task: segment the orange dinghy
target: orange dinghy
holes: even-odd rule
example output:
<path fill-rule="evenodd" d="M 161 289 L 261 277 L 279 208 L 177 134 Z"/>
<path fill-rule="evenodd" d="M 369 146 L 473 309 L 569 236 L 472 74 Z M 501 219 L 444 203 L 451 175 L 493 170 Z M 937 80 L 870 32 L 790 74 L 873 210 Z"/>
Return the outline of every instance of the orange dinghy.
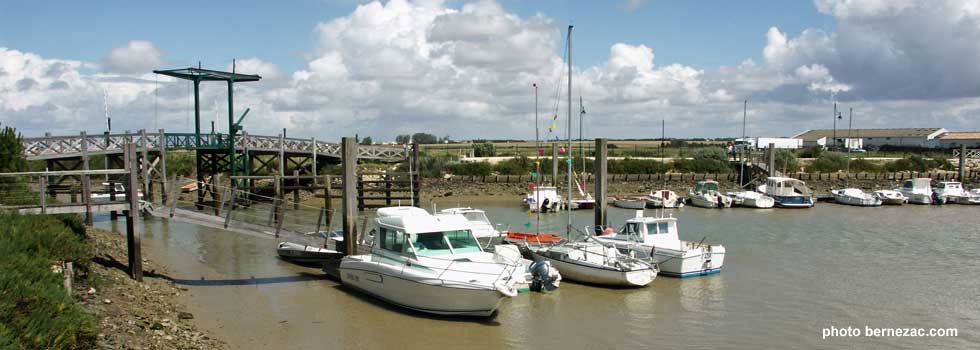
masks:
<path fill-rule="evenodd" d="M 541 234 L 518 232 L 507 232 L 506 236 L 509 241 L 531 242 L 538 243 L 556 243 L 564 239 L 549 233 L 539 233 Z"/>

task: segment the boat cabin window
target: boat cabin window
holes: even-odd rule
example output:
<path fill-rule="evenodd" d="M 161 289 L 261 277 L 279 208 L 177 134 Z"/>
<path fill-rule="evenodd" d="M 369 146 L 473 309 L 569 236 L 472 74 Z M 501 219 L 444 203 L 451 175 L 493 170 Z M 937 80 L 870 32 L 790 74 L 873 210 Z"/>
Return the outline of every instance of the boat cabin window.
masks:
<path fill-rule="evenodd" d="M 903 185 L 903 188 L 910 188 L 908 189 L 914 188 L 914 181 L 910 180 L 906 180 Z"/>
<path fill-rule="evenodd" d="M 469 221 L 474 222 L 486 223 L 489 224 L 489 220 L 488 219 L 484 213 L 476 212 L 468 212 L 463 214 L 465 218 Z"/>
<path fill-rule="evenodd" d="M 430 256 L 445 255 L 457 253 L 462 253 L 477 252 L 481 251 L 480 246 L 469 230 L 452 230 L 454 231 L 419 233 L 415 235 L 415 239 L 411 242 L 417 256 Z"/>
<path fill-rule="evenodd" d="M 696 183 L 696 192 L 701 192 L 718 191 L 718 184 L 713 182 L 704 182 L 700 183 Z"/>
<path fill-rule="evenodd" d="M 382 249 L 397 252 L 403 252 L 405 248 L 405 240 L 406 240 L 404 232 L 389 229 L 382 227 L 380 230 L 380 236 L 378 237 L 380 240 Z"/>
<path fill-rule="evenodd" d="M 653 223 L 648 223 L 647 228 L 648 234 L 652 235 L 655 234 L 665 234 L 669 232 L 669 226 L 668 222 L 657 222 Z"/>
<path fill-rule="evenodd" d="M 631 240 L 640 240 L 640 228 L 638 223 L 632 222 L 628 222 L 621 230 L 619 234 L 623 236 L 622 239 Z"/>

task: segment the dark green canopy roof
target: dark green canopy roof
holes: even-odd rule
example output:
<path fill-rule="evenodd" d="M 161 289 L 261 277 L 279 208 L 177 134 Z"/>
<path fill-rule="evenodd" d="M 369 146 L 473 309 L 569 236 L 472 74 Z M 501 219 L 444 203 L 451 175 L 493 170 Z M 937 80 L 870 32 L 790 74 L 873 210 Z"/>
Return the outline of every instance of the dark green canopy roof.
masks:
<path fill-rule="evenodd" d="M 154 70 L 153 73 L 165 75 L 181 79 L 204 81 L 223 81 L 246 82 L 258 81 L 262 78 L 258 75 L 245 74 L 196 68 L 182 68 L 184 69 L 161 70 Z"/>

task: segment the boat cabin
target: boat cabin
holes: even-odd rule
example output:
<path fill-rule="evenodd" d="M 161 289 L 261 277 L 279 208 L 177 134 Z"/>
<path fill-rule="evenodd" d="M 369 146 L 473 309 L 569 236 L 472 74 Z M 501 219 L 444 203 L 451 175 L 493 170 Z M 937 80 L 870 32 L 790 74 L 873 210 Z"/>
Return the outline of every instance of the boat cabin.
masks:
<path fill-rule="evenodd" d="M 809 197 L 813 194 L 803 181 L 796 179 L 784 177 L 768 177 L 766 183 L 766 195 L 782 197 L 802 196 Z"/>
<path fill-rule="evenodd" d="M 473 235 L 469 221 L 461 215 L 432 215 L 422 209 L 413 207 L 393 207 L 378 209 L 378 217 L 375 221 L 376 227 L 372 232 L 375 239 L 372 251 L 386 255 L 393 254 L 418 258 L 423 257 L 466 254 L 483 252 L 481 247 Z"/>
<path fill-rule="evenodd" d="M 461 207 L 457 208 L 451 208 L 440 210 L 437 216 L 444 215 L 461 215 L 467 219 L 472 226 L 473 235 L 479 238 L 490 237 L 498 234 L 498 233 L 494 226 L 487 217 L 486 213 L 482 210 L 469 207 Z"/>
<path fill-rule="evenodd" d="M 719 192 L 719 184 L 717 181 L 709 180 L 701 181 L 696 183 L 695 187 L 694 192 L 699 193 L 708 193 Z"/>
<path fill-rule="evenodd" d="M 966 191 L 964 191 L 961 183 L 952 181 L 944 181 L 939 183 L 935 186 L 934 191 L 941 192 L 945 194 L 961 194 Z"/>
<path fill-rule="evenodd" d="M 634 242 L 645 245 L 650 245 L 678 250 L 681 250 L 681 243 L 679 239 L 677 224 L 677 219 L 673 217 L 663 217 L 659 218 L 649 217 L 643 217 L 639 212 L 637 217 L 627 220 L 623 227 L 613 235 L 603 237 L 610 240 L 620 240 L 628 242 Z"/>
<path fill-rule="evenodd" d="M 917 178 L 913 179 L 906 180 L 903 184 L 902 190 L 910 192 L 914 190 L 924 191 L 922 190 L 930 189 L 931 179 L 929 178 Z"/>

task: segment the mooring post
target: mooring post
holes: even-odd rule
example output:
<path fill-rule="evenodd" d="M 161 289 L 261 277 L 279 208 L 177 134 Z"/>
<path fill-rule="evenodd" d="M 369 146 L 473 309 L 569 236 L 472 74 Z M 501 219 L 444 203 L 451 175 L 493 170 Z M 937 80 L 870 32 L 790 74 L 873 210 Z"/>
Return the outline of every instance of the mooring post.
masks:
<path fill-rule="evenodd" d="M 166 162 L 166 138 L 164 129 L 158 129 L 158 149 L 160 165 L 161 192 L 162 196 L 162 203 L 167 203 L 168 199 L 168 192 L 170 184 L 168 182 Z"/>
<path fill-rule="evenodd" d="M 959 158 L 958 179 L 961 183 L 965 182 L 965 177 L 964 179 L 965 171 L 966 148 L 966 144 L 961 144 L 960 147 Z"/>
<path fill-rule="evenodd" d="M 136 145 L 131 142 L 125 145 L 124 164 L 129 171 L 127 191 L 127 200 L 129 203 L 129 208 L 126 212 L 127 249 L 130 274 L 132 278 L 138 281 L 142 282 L 142 266 L 140 236 L 137 232 L 138 228 L 135 221 L 139 218 L 138 178 L 139 174 L 137 164 L 137 158 Z"/>
<path fill-rule="evenodd" d="M 607 140 L 604 138 L 599 138 L 595 140 L 595 161 L 594 159 L 596 205 L 595 206 L 595 217 L 596 235 L 603 229 L 599 228 L 607 225 L 607 149 Z"/>
<path fill-rule="evenodd" d="M 333 210 L 332 212 L 332 192 L 331 194 L 332 186 L 332 176 L 328 175 L 324 175 L 324 207 L 327 213 L 326 221 L 326 225 L 328 229 L 331 227 Z"/>
<path fill-rule="evenodd" d="M 221 216 L 221 207 L 223 204 L 223 193 L 219 192 L 218 187 L 220 183 L 220 179 L 221 173 L 217 173 L 211 176 L 211 185 L 209 186 L 212 199 L 212 205 L 214 209 L 215 216 Z"/>
<path fill-rule="evenodd" d="M 390 175 L 386 174 L 384 176 L 385 196 L 385 200 L 386 206 L 391 206 L 391 179 Z M 410 176 L 411 178 L 411 173 Z"/>
<path fill-rule="evenodd" d="M 88 225 L 93 225 L 93 218 L 91 198 L 91 184 L 90 175 L 86 174 L 81 176 L 82 194 L 83 199 L 82 200 L 85 205 L 85 220 Z M 82 131 L 80 134 L 81 141 L 82 163 L 82 167 L 85 172 L 90 171 L 90 158 L 88 150 L 88 145 L 86 132 Z"/>
<path fill-rule="evenodd" d="M 552 143 L 551 157 L 552 163 L 552 185 L 557 187 L 558 181 L 558 149 L 556 143 Z"/>
<path fill-rule="evenodd" d="M 356 254 L 355 236 L 356 217 L 355 204 L 355 184 L 357 176 L 357 144 L 355 138 L 351 137 L 344 137 L 342 140 L 342 172 L 343 176 L 342 180 L 343 190 L 342 196 L 343 204 L 343 221 L 344 247 L 343 255 Z"/>
<path fill-rule="evenodd" d="M 313 186 L 315 185 L 318 177 L 317 160 L 318 151 L 317 142 L 314 136 L 311 140 L 312 165 Z"/>
<path fill-rule="evenodd" d="M 775 168 L 775 157 L 776 153 L 775 144 L 773 143 L 769 143 L 768 166 L 768 168 L 770 176 L 775 176 L 776 173 Z"/>
<path fill-rule="evenodd" d="M 278 176 L 285 176 L 285 153 L 284 138 L 284 134 L 280 133 L 278 136 L 279 140 L 279 168 Z"/>
<path fill-rule="evenodd" d="M 294 186 L 293 187 L 293 210 L 300 210 L 300 188 L 299 190 L 300 184 L 299 177 L 300 175 L 299 170 L 294 170 L 293 174 L 294 178 L 292 182 Z"/>
<path fill-rule="evenodd" d="M 281 205 L 283 197 L 282 192 L 282 179 L 280 175 L 274 175 L 274 198 L 273 202 L 274 206 L 272 211 L 273 215 L 272 216 L 277 223 L 281 220 L 278 209 Z"/>
<path fill-rule="evenodd" d="M 43 175 L 39 177 L 39 202 L 41 209 L 41 214 L 46 214 L 46 203 L 47 181 L 47 175 Z"/>
<path fill-rule="evenodd" d="M 107 184 L 108 184 L 109 198 L 110 202 L 115 202 L 117 198 L 115 188 L 115 181 L 108 181 Z M 117 211 L 113 210 L 110 213 L 110 219 L 115 222 L 118 218 L 118 214 Z M 125 147 L 124 149 L 124 159 L 125 161 Z M 106 159 L 108 162 L 108 155 Z M 126 166 L 124 161 L 124 167 Z"/>

